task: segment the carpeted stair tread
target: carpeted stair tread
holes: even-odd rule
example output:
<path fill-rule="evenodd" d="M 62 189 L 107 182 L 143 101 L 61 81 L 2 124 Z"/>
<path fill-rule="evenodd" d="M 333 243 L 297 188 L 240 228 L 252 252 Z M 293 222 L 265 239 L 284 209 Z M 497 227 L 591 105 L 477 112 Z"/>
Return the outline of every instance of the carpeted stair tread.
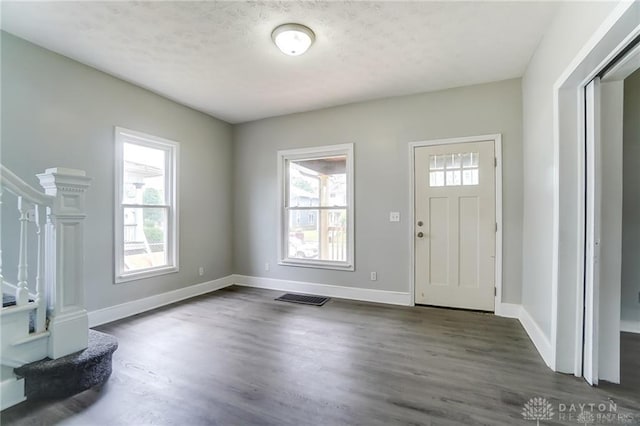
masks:
<path fill-rule="evenodd" d="M 25 377 L 25 393 L 28 399 L 41 399 L 66 397 L 103 384 L 108 380 L 112 370 L 111 364 L 113 352 L 117 349 L 118 345 L 116 338 L 110 335 L 89 329 L 89 341 L 87 349 L 53 360 L 48 358 L 28 364 L 15 369 L 16 376 Z"/>

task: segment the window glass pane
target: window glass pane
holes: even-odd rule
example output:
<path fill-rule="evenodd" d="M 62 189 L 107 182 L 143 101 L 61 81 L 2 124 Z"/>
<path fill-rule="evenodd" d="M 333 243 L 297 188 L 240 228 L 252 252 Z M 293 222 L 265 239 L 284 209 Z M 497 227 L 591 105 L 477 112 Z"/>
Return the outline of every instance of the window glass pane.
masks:
<path fill-rule="evenodd" d="M 456 186 L 461 185 L 461 174 L 460 170 L 447 170 L 446 175 L 446 185 L 449 186 Z"/>
<path fill-rule="evenodd" d="M 131 143 L 123 143 L 123 198 L 122 202 L 125 204 L 165 204 L 165 177 L 166 151 Z"/>
<path fill-rule="evenodd" d="M 313 171 L 302 166 L 293 161 L 288 161 L 288 167 L 289 179 L 288 184 L 289 206 L 294 207 L 305 207 L 318 206 L 320 198 L 319 186 L 319 178 Z"/>
<path fill-rule="evenodd" d="M 347 209 L 339 209 L 303 210 L 289 209 L 288 257 L 298 259 L 314 259 L 328 261 L 347 261 Z"/>
<path fill-rule="evenodd" d="M 444 186 L 444 171 L 433 171 L 429 173 L 430 182 L 430 186 L 433 187 L 439 187 Z"/>
<path fill-rule="evenodd" d="M 463 185 L 478 185 L 479 182 L 478 169 L 471 169 L 469 170 L 464 170 L 463 173 Z"/>
<path fill-rule="evenodd" d="M 289 181 L 287 182 L 290 207 L 302 207 L 321 206 L 326 207 L 347 205 L 347 196 L 346 155 L 328 157 L 288 161 Z"/>
<path fill-rule="evenodd" d="M 430 170 L 440 170 L 444 169 L 445 160 L 447 156 L 445 155 L 431 155 L 430 158 Z"/>
<path fill-rule="evenodd" d="M 124 260 L 125 272 L 164 266 L 168 264 L 167 241 L 167 208 L 157 208 L 124 208 Z"/>
<path fill-rule="evenodd" d="M 342 261 L 346 261 L 347 257 L 347 213 L 345 209 L 334 209 L 321 211 L 320 226 L 320 232 L 319 237 L 321 252 L 320 256 L 321 260 Z"/>
<path fill-rule="evenodd" d="M 288 255 L 289 258 L 305 259 L 319 259 L 319 210 L 303 210 L 289 209 L 289 218 Z"/>
<path fill-rule="evenodd" d="M 466 153 L 464 154 L 463 155 L 463 167 L 465 168 L 469 168 L 478 167 L 478 153 Z"/>
<path fill-rule="evenodd" d="M 461 154 L 450 154 L 446 155 L 446 167 L 447 169 L 458 168 L 460 167 L 461 158 Z"/>

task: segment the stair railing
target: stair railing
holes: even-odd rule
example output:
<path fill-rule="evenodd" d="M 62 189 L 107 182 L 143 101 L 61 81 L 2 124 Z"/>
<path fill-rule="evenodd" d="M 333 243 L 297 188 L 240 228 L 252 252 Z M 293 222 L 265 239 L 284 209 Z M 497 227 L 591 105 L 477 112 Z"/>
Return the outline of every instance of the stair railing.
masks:
<path fill-rule="evenodd" d="M 0 175 L 2 182 L 0 194 L 4 191 L 10 192 L 17 197 L 17 207 L 19 214 L 18 272 L 16 285 L 5 282 L 2 273 L 1 248 L 0 252 L 0 278 L 3 284 L 3 292 L 12 291 L 17 306 L 23 306 L 32 303 L 36 311 L 34 328 L 36 333 L 44 331 L 46 327 L 46 302 L 44 276 L 44 226 L 46 209 L 53 206 L 55 198 L 37 191 L 4 166 L 0 164 Z M 29 290 L 28 261 L 29 248 L 28 243 L 28 235 L 30 223 L 35 226 L 37 239 L 36 270 L 35 285 L 33 293 Z M 0 196 L 0 207 L 2 202 Z"/>
<path fill-rule="evenodd" d="M 0 248 L 0 277 L 3 291 L 13 291 L 17 307 L 32 305 L 36 311 L 35 332 L 50 331 L 49 358 L 57 358 L 88 347 L 88 319 L 84 304 L 84 279 L 83 275 L 84 247 L 85 193 L 91 180 L 84 171 L 60 168 L 52 168 L 37 176 L 46 193 L 36 190 L 3 165 L 0 165 L 0 208 L 2 191 L 10 192 L 17 197 L 19 232 L 17 281 L 15 285 L 6 282 L 2 274 L 2 253 Z M 34 290 L 30 291 L 28 262 L 29 256 L 28 245 L 29 225 L 34 226 L 37 243 L 36 252 L 36 273 Z"/>

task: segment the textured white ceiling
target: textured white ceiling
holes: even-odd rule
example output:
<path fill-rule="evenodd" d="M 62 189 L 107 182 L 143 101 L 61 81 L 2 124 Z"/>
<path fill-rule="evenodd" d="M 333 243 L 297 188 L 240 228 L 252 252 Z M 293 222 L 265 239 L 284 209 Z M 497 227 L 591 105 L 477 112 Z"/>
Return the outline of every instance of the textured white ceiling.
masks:
<path fill-rule="evenodd" d="M 554 2 L 326 2 L 320 1 L 288 2 L 14 2 L 2 1 L 2 27 L 5 31 L 229 122 L 235 123 L 371 99 L 416 93 L 518 77 L 522 75 L 557 6 Z M 270 33 L 278 24 L 298 22 L 313 28 L 317 41 L 305 55 L 293 58 L 282 54 L 271 42 Z"/>

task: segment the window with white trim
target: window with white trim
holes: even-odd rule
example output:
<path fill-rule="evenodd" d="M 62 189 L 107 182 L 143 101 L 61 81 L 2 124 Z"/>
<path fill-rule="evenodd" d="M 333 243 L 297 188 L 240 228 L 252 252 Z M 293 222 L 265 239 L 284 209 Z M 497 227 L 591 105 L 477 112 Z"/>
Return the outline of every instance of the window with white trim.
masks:
<path fill-rule="evenodd" d="M 115 214 L 115 282 L 121 282 L 150 277 L 178 271 L 177 171 L 179 143 L 124 128 L 116 127 L 115 132 L 116 151 Z"/>
<path fill-rule="evenodd" d="M 347 270 L 354 270 L 354 213 L 353 144 L 345 144 L 314 148 L 278 151 L 279 167 L 280 202 L 279 264 L 285 265 Z"/>

